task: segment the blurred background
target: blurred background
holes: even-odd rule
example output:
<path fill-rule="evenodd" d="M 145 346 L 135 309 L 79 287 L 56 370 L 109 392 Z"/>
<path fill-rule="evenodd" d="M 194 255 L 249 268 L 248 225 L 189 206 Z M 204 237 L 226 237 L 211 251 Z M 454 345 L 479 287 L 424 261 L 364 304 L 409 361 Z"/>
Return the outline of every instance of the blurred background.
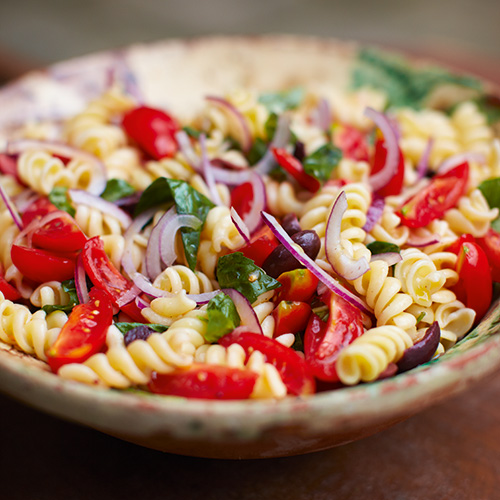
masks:
<path fill-rule="evenodd" d="M 37 0 L 0 0 L 0 70 L 4 80 L 33 66 L 39 66 L 91 52 L 124 46 L 136 42 L 160 40 L 166 38 L 219 34 L 287 33 L 316 35 L 358 40 L 406 49 L 419 54 L 431 55 L 487 76 L 499 75 L 500 57 L 499 0 L 424 0 L 412 1 L 390 0 L 246 0 Z"/>

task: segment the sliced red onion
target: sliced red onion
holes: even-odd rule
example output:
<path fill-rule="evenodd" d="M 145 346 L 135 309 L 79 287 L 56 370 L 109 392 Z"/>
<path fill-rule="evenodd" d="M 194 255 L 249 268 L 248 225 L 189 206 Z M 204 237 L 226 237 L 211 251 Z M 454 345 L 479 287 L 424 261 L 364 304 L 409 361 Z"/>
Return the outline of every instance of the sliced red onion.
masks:
<path fill-rule="evenodd" d="M 339 283 L 331 276 L 327 272 L 322 269 L 302 251 L 297 249 L 297 246 L 290 237 L 273 216 L 263 211 L 262 216 L 265 222 L 276 237 L 299 262 L 307 268 L 323 283 L 334 293 L 345 299 L 351 304 L 359 309 L 363 312 L 371 316 L 373 312 L 366 303 Z"/>
<path fill-rule="evenodd" d="M 256 333 L 263 334 L 262 328 L 255 311 L 246 297 L 235 289 L 230 288 L 221 290 L 225 294 L 231 298 L 236 308 L 241 320 L 241 326 L 245 326 L 246 330 Z"/>
<path fill-rule="evenodd" d="M 103 192 L 106 186 L 107 176 L 106 169 L 102 161 L 94 155 L 80 149 L 69 146 L 55 141 L 28 139 L 22 139 L 20 140 L 12 141 L 7 144 L 6 152 L 9 154 L 19 154 L 29 150 L 42 150 L 65 158 L 74 159 L 81 159 L 87 161 L 95 166 L 95 170 L 90 183 L 85 190 L 97 196 Z"/>
<path fill-rule="evenodd" d="M 118 220 L 123 229 L 128 228 L 132 222 L 130 215 L 118 207 L 113 203 L 83 190 L 71 189 L 68 192 L 69 196 L 74 203 L 89 206 L 97 209 L 103 213 L 112 217 Z"/>
<path fill-rule="evenodd" d="M 211 161 L 212 166 L 224 169 L 228 169 L 238 171 L 240 171 L 249 168 L 245 165 L 242 165 L 234 163 L 222 158 L 213 158 Z"/>
<path fill-rule="evenodd" d="M 214 177 L 215 181 L 223 183 L 227 185 L 232 186 L 240 185 L 246 182 L 250 182 L 251 173 L 254 169 L 248 169 L 236 171 L 237 170 L 232 171 L 217 167 L 212 166 L 212 170 Z"/>
<path fill-rule="evenodd" d="M 78 299 L 81 304 L 87 303 L 89 300 L 89 295 L 87 285 L 85 267 L 84 269 L 82 254 L 80 253 L 77 259 L 75 270 L 75 286 Z"/>
<path fill-rule="evenodd" d="M 328 100 L 323 97 L 319 102 L 317 108 L 313 111 L 312 115 L 312 119 L 315 124 L 322 130 L 326 133 L 330 132 L 329 131 L 332 120 L 331 109 Z"/>
<path fill-rule="evenodd" d="M 261 212 L 265 209 L 267 201 L 266 190 L 264 182 L 259 174 L 251 170 L 250 181 L 252 185 L 253 197 L 250 211 L 245 215 L 243 219 L 251 234 L 252 234 L 261 226 L 262 220 L 260 216 Z"/>
<path fill-rule="evenodd" d="M 364 115 L 371 119 L 381 131 L 383 135 L 387 152 L 385 163 L 381 170 L 375 174 L 369 177 L 368 181 L 372 188 L 375 192 L 379 190 L 389 183 L 393 176 L 396 174 L 399 162 L 399 150 L 397 138 L 390 120 L 385 114 L 375 110 L 375 109 L 368 107 L 365 110 Z"/>
<path fill-rule="evenodd" d="M 0 195 L 10 214 L 14 222 L 21 232 L 24 226 L 20 216 L 13 202 L 1 184 L 0 185 Z"/>
<path fill-rule="evenodd" d="M 424 337 L 418 342 L 404 351 L 402 358 L 396 363 L 400 372 L 407 371 L 431 360 L 438 347 L 440 339 L 440 328 L 438 322 L 434 322 L 426 331 Z"/>
<path fill-rule="evenodd" d="M 417 176 L 417 180 L 423 179 L 427 173 L 429 166 L 429 162 L 430 156 L 434 142 L 434 138 L 430 137 L 428 141 L 425 149 L 416 168 Z"/>
<path fill-rule="evenodd" d="M 449 157 L 441 163 L 442 164 L 438 167 L 437 174 L 442 175 L 457 166 L 465 162 L 469 162 L 471 161 L 485 164 L 486 160 L 485 156 L 481 153 L 475 152 L 466 152 L 464 153 L 460 153 Z"/>
<path fill-rule="evenodd" d="M 141 311 L 146 308 L 150 306 L 150 302 L 144 298 L 139 295 L 135 298 L 135 303 L 137 306 Z"/>
<path fill-rule="evenodd" d="M 290 130 L 291 118 L 287 113 L 284 113 L 279 116 L 275 133 L 273 138 L 269 146 L 268 150 L 258 163 L 254 167 L 255 171 L 262 175 L 269 173 L 275 164 L 275 158 L 272 149 L 277 148 L 282 148 L 286 147 L 290 139 L 291 134 Z"/>
<path fill-rule="evenodd" d="M 353 280 L 360 277 L 370 269 L 369 264 L 364 256 L 356 260 L 345 254 L 341 244 L 341 228 L 342 218 L 348 207 L 345 191 L 341 191 L 335 201 L 328 219 L 325 234 L 325 249 L 326 257 L 336 274 L 347 280 Z"/>
<path fill-rule="evenodd" d="M 183 130 L 176 131 L 175 138 L 181 151 L 189 165 L 196 171 L 200 171 L 201 167 L 201 161 L 199 157 L 194 150 L 192 146 L 191 141 L 187 133 Z"/>
<path fill-rule="evenodd" d="M 227 111 L 234 117 L 236 122 L 239 126 L 240 130 L 240 139 L 241 147 L 244 152 L 248 152 L 251 148 L 252 144 L 252 136 L 249 127 L 245 118 L 239 110 L 232 104 L 227 100 L 223 98 L 214 96 L 205 96 L 206 100 L 213 103 L 218 105 Z"/>
<path fill-rule="evenodd" d="M 60 210 L 56 210 L 47 214 L 40 219 L 36 219 L 32 220 L 28 226 L 24 227 L 20 233 L 14 238 L 13 244 L 17 244 L 26 236 L 28 240 L 28 246 L 31 246 L 32 242 L 31 241 L 33 233 L 38 229 L 44 226 L 53 220 L 63 218 L 69 218 L 73 224 L 74 222 L 73 218 L 66 212 Z"/>
<path fill-rule="evenodd" d="M 420 248 L 436 244 L 440 242 L 439 236 L 434 234 L 428 234 L 423 236 L 412 233 L 406 242 L 406 245 L 413 247 Z"/>
<path fill-rule="evenodd" d="M 30 189 L 26 189 L 22 191 L 22 192 L 15 196 L 14 200 L 13 200 L 16 207 L 19 212 L 22 213 L 34 202 L 40 198 L 40 194 Z"/>
<path fill-rule="evenodd" d="M 139 201 L 142 195 L 143 191 L 138 191 L 133 194 L 129 196 L 121 198 L 113 202 L 116 206 L 121 207 L 123 206 L 128 207 L 136 205 Z"/>
<path fill-rule="evenodd" d="M 200 146 L 201 150 L 201 166 L 204 178 L 209 190 L 212 200 L 216 205 L 223 206 L 224 204 L 221 199 L 218 192 L 215 180 L 212 166 L 208 157 L 206 146 L 206 138 L 204 134 L 200 134 L 199 141 Z"/>
<path fill-rule="evenodd" d="M 233 206 L 232 208 L 231 206 L 231 218 L 234 224 L 238 231 L 245 241 L 247 243 L 251 242 L 250 241 L 250 233 L 248 228 L 236 211 Z"/>
<path fill-rule="evenodd" d="M 385 205 L 384 198 L 376 195 L 373 195 L 371 204 L 367 212 L 366 217 L 366 222 L 362 229 L 367 232 L 370 232 L 380 219 L 382 217 Z"/>
<path fill-rule="evenodd" d="M 385 253 L 373 254 L 371 257 L 370 261 L 372 262 L 377 260 L 381 260 L 385 262 L 390 266 L 396 264 L 402 260 L 402 258 L 399 252 L 383 252 Z"/>
<path fill-rule="evenodd" d="M 161 243 L 161 236 L 166 225 L 177 216 L 175 207 L 171 207 L 161 218 L 152 230 L 148 242 L 145 259 L 145 266 L 150 279 L 154 280 L 163 270 L 161 263 L 160 247 Z"/>

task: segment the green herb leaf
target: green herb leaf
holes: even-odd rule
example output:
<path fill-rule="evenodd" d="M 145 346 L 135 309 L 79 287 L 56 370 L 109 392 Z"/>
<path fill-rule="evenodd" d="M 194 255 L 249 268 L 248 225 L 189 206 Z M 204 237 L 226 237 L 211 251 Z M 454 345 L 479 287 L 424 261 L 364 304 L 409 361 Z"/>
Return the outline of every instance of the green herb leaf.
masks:
<path fill-rule="evenodd" d="M 198 139 L 201 133 L 201 132 L 191 127 L 187 126 L 186 125 L 183 129 L 189 137 L 196 139 Z"/>
<path fill-rule="evenodd" d="M 489 205 L 490 209 L 496 208 L 500 208 L 500 178 L 496 178 L 483 181 L 478 187 L 482 193 Z M 491 222 L 491 226 L 495 231 L 500 232 L 500 216 Z"/>
<path fill-rule="evenodd" d="M 126 181 L 122 179 L 110 179 L 107 183 L 106 187 L 104 191 L 100 197 L 108 201 L 113 202 L 125 197 L 130 196 L 135 193 L 135 189 Z"/>
<path fill-rule="evenodd" d="M 252 146 L 250 150 L 247 155 L 247 159 L 250 165 L 254 165 L 259 162 L 267 151 L 268 147 L 265 141 L 261 138 L 257 137 L 253 142 Z"/>
<path fill-rule="evenodd" d="M 304 344 L 303 339 L 301 334 L 297 333 L 296 335 L 295 333 L 295 338 L 294 342 L 291 347 L 295 350 L 297 351 L 304 352 Z"/>
<path fill-rule="evenodd" d="M 419 315 L 416 320 L 416 324 L 420 323 L 424 318 L 426 314 L 423 310 Z"/>
<path fill-rule="evenodd" d="M 378 254 L 390 252 L 395 252 L 399 253 L 402 251 L 398 245 L 392 243 L 381 241 L 374 241 L 366 246 L 373 255 Z"/>
<path fill-rule="evenodd" d="M 55 311 L 63 311 L 68 313 L 71 312 L 74 306 L 79 304 L 79 302 L 76 290 L 74 278 L 66 281 L 61 282 L 61 286 L 63 290 L 69 295 L 69 303 L 66 305 L 46 305 L 42 307 L 42 310 L 49 314 Z"/>
<path fill-rule="evenodd" d="M 135 216 L 150 208 L 162 204 L 174 202 L 178 214 L 188 214 L 196 216 L 204 225 L 209 210 L 215 206 L 211 201 L 192 187 L 186 182 L 181 180 L 169 179 L 162 177 L 157 179 L 145 190 L 140 199 L 135 211 Z M 194 270 L 197 259 L 197 255 L 202 227 L 198 230 L 183 227 L 181 230 L 182 239 L 186 257 L 190 269 Z"/>
<path fill-rule="evenodd" d="M 321 182 L 325 182 L 329 180 L 334 169 L 338 164 L 342 157 L 342 151 L 330 143 L 322 146 L 310 155 L 305 158 L 303 162 L 304 171 L 308 174 L 313 176 Z"/>
<path fill-rule="evenodd" d="M 423 107 L 426 99 L 434 89 L 441 85 L 448 84 L 456 85 L 478 91 L 482 90 L 482 84 L 478 79 L 461 75 L 454 75 L 440 68 L 433 67 L 419 68 L 411 67 L 406 60 L 396 55 L 384 53 L 376 50 L 368 49 L 362 49 L 358 55 L 357 65 L 352 74 L 351 86 L 355 89 L 368 86 L 385 92 L 389 100 L 388 107 L 400 107 L 407 106 L 415 108 Z"/>
<path fill-rule="evenodd" d="M 241 252 L 236 252 L 219 258 L 217 266 L 217 280 L 221 288 L 233 288 L 241 293 L 252 303 L 263 293 L 277 288 L 281 286 L 279 282 L 268 275 L 250 259 L 245 257 Z"/>
<path fill-rule="evenodd" d="M 480 111 L 485 115 L 489 125 L 493 125 L 500 121 L 500 98 L 496 96 L 490 95 L 484 95 L 477 99 L 476 102 Z"/>
<path fill-rule="evenodd" d="M 279 115 L 275 113 L 271 113 L 266 121 L 264 127 L 266 136 L 270 142 L 273 139 L 276 132 L 278 122 L 279 118 Z M 296 135 L 290 129 L 290 144 L 294 145 L 297 141 Z"/>
<path fill-rule="evenodd" d="M 166 331 L 168 327 L 160 324 L 146 324 L 134 322 L 118 322 L 114 324 L 118 329 L 124 335 L 129 331 L 133 329 L 141 326 L 145 326 L 159 333 Z"/>
<path fill-rule="evenodd" d="M 285 91 L 273 93 L 268 93 L 260 95 L 258 100 L 262 104 L 272 113 L 280 114 L 284 111 L 297 108 L 303 101 L 305 94 L 304 89 L 298 87 Z"/>
<path fill-rule="evenodd" d="M 67 195 L 68 187 L 54 187 L 51 191 L 48 197 L 50 202 L 54 205 L 60 210 L 66 211 L 68 213 L 74 218 L 76 212 L 71 204 L 69 199 Z"/>
<path fill-rule="evenodd" d="M 240 325 L 241 320 L 233 301 L 230 297 L 221 292 L 209 301 L 207 308 L 207 317 L 208 319 L 206 332 L 204 336 L 207 342 L 214 343 L 218 341 L 221 337 L 230 332 Z"/>

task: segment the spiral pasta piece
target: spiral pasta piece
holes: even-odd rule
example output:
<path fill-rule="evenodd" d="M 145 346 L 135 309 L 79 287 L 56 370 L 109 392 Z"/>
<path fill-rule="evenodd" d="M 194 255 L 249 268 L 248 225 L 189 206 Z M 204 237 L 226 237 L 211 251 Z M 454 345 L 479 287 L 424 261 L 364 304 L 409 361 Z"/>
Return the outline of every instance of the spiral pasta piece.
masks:
<path fill-rule="evenodd" d="M 304 210 L 305 202 L 296 191 L 292 183 L 288 181 L 279 182 L 268 177 L 264 177 L 264 181 L 266 189 L 267 203 L 269 210 L 278 217 L 282 217 L 289 213 L 301 214 Z"/>
<path fill-rule="evenodd" d="M 167 292 L 178 293 L 184 290 L 190 294 L 198 294 L 207 292 L 211 292 L 214 288 L 212 282 L 206 275 L 199 271 L 194 271 L 183 265 L 174 265 L 166 268 L 155 280 L 153 284 L 156 287 Z"/>
<path fill-rule="evenodd" d="M 402 225 L 400 217 L 394 213 L 394 211 L 390 206 L 386 205 L 383 211 L 382 216 L 378 222 L 374 226 L 370 232 L 370 236 L 376 240 L 392 243 L 402 247 L 407 241 L 410 234 L 410 231 L 408 227 Z"/>
<path fill-rule="evenodd" d="M 30 302 L 36 307 L 41 308 L 47 305 L 68 305 L 70 302 L 69 294 L 64 290 L 61 283 L 57 281 L 52 281 L 43 283 L 34 290 L 30 297 Z"/>
<path fill-rule="evenodd" d="M 201 234 L 201 240 L 209 240 L 215 252 L 221 253 L 227 250 L 234 250 L 240 247 L 245 242 L 232 221 L 229 207 L 218 206 L 211 209 L 208 214 Z"/>
<path fill-rule="evenodd" d="M 336 363 L 336 370 L 341 382 L 347 385 L 354 385 L 361 381 L 370 382 L 377 379 L 391 363 L 397 362 L 401 357 L 406 349 L 413 345 L 412 338 L 402 329 L 396 326 L 386 325 L 368 330 L 341 351 Z"/>

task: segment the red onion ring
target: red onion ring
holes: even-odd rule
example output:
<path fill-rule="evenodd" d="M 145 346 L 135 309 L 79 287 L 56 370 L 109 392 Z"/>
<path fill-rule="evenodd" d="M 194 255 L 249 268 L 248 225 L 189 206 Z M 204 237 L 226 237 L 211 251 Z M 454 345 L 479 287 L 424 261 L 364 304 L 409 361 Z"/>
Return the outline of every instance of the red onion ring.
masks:
<path fill-rule="evenodd" d="M 175 133 L 175 138 L 179 146 L 180 150 L 184 156 L 188 164 L 196 171 L 200 171 L 200 159 L 194 150 L 192 146 L 191 141 L 187 133 L 183 130 L 180 130 Z"/>
<path fill-rule="evenodd" d="M 16 207 L 19 212 L 22 213 L 34 202 L 40 198 L 40 194 L 30 189 L 26 189 L 22 191 L 22 192 L 15 196 L 14 200 L 13 200 Z"/>
<path fill-rule="evenodd" d="M 205 180 L 209 189 L 212 201 L 219 206 L 225 206 L 221 199 L 217 190 L 216 184 L 214 176 L 213 168 L 208 157 L 206 146 L 206 138 L 204 134 L 200 134 L 199 141 L 200 146 L 201 150 L 201 167 L 203 174 Z"/>
<path fill-rule="evenodd" d="M 247 153 L 251 149 L 252 143 L 252 136 L 249 127 L 245 118 L 239 110 L 232 104 L 227 100 L 223 98 L 215 96 L 207 96 L 204 98 L 208 101 L 220 106 L 222 108 L 229 112 L 229 114 L 233 116 L 240 129 L 240 143 L 243 151 Z"/>
<path fill-rule="evenodd" d="M 380 219 L 382 217 L 385 205 L 384 198 L 376 195 L 373 195 L 371 204 L 367 212 L 366 217 L 366 222 L 362 229 L 367 232 L 370 232 Z"/>
<path fill-rule="evenodd" d="M 9 196 L 1 184 L 0 185 L 0 195 L 10 214 L 15 224 L 22 232 L 24 225 L 14 203 Z"/>
<path fill-rule="evenodd" d="M 240 165 L 229 161 L 222 158 L 214 158 L 210 161 L 213 167 L 218 167 L 224 169 L 228 169 L 236 171 L 240 171 L 248 168 L 248 167 L 244 165 Z"/>
<path fill-rule="evenodd" d="M 460 153 L 449 157 L 441 163 L 437 170 L 437 174 L 442 175 L 446 173 L 455 167 L 463 163 L 472 161 L 479 163 L 486 163 L 486 158 L 482 153 L 474 152 L 467 152 L 463 153 Z"/>
<path fill-rule="evenodd" d="M 312 115 L 312 119 L 315 124 L 322 130 L 328 134 L 332 120 L 331 109 L 328 100 L 323 97 L 319 102 L 317 108 L 313 111 Z"/>
<path fill-rule="evenodd" d="M 396 252 L 383 252 L 385 253 L 373 254 L 371 257 L 370 261 L 372 262 L 378 260 L 384 261 L 385 262 L 390 266 L 396 264 L 402 260 L 400 253 Z"/>
<path fill-rule="evenodd" d="M 234 208 L 235 207 L 231 207 L 231 218 L 240 235 L 242 236 L 246 244 L 250 242 L 250 232 L 248 228 Z"/>
<path fill-rule="evenodd" d="M 65 158 L 74 159 L 81 159 L 89 162 L 95 166 L 95 171 L 90 184 L 86 189 L 89 193 L 99 196 L 104 190 L 106 186 L 107 176 L 106 169 L 103 162 L 94 155 L 82 150 L 58 142 L 45 140 L 25 139 L 13 141 L 8 142 L 6 150 L 7 154 L 19 154 L 29 150 L 42 150 Z"/>
<path fill-rule="evenodd" d="M 83 258 L 81 252 L 78 257 L 76 262 L 74 280 L 75 278 L 75 286 L 78 299 L 81 304 L 87 303 L 89 300 L 89 296 L 86 279 L 86 274 L 85 269 L 83 263 Z"/>
<path fill-rule="evenodd" d="M 252 185 L 253 195 L 252 205 L 250 211 L 245 215 L 243 219 L 251 235 L 262 225 L 262 220 L 260 216 L 261 212 L 266 208 L 267 198 L 265 185 L 260 175 L 254 171 L 250 171 L 250 181 Z"/>
<path fill-rule="evenodd" d="M 433 145 L 434 145 L 434 138 L 430 137 L 428 141 L 425 149 L 416 167 L 417 176 L 417 180 L 423 179 L 427 173 L 429 166 L 429 160 Z"/>
<path fill-rule="evenodd" d="M 290 237 L 273 216 L 263 211 L 262 216 L 266 224 L 271 230 L 276 237 L 295 258 L 303 265 L 307 268 L 323 283 L 334 293 L 342 297 L 355 307 L 372 317 L 373 312 L 365 302 L 340 284 L 336 280 L 320 267 L 302 251 L 297 250 L 297 246 Z"/>
<path fill-rule="evenodd" d="M 428 246 L 439 243 L 440 241 L 439 237 L 435 234 L 431 234 L 427 236 L 420 236 L 414 234 L 406 241 L 406 245 L 417 248 L 420 248 Z"/>
<path fill-rule="evenodd" d="M 241 320 L 241 326 L 244 326 L 246 331 L 263 334 L 262 328 L 255 312 L 252 306 L 246 297 L 238 291 L 234 289 L 221 289 L 222 292 L 231 298 L 236 308 Z"/>
<path fill-rule="evenodd" d="M 335 201 L 329 216 L 326 227 L 325 236 L 325 249 L 326 257 L 336 274 L 347 280 L 354 280 L 360 277 L 370 269 L 369 263 L 364 256 L 356 260 L 345 254 L 341 244 L 341 228 L 342 218 L 348 207 L 345 191 L 342 190 Z"/>
<path fill-rule="evenodd" d="M 395 174 L 397 170 L 399 162 L 399 150 L 397 138 L 390 120 L 385 114 L 375 110 L 375 109 L 368 107 L 365 110 L 364 115 L 372 120 L 381 131 L 383 135 L 387 152 L 385 163 L 381 170 L 375 174 L 369 177 L 368 181 L 372 188 L 375 192 L 387 185 Z"/>
<path fill-rule="evenodd" d="M 212 166 L 212 170 L 214 177 L 215 181 L 223 183 L 230 186 L 234 186 L 242 184 L 246 182 L 250 182 L 251 173 L 255 169 L 248 169 L 237 171 L 236 170 L 232 171 L 217 167 Z"/>
<path fill-rule="evenodd" d="M 119 221 L 121 226 L 125 229 L 129 227 L 132 222 L 130 215 L 128 214 L 113 203 L 83 190 L 71 189 L 68 192 L 69 196 L 74 203 L 85 205 L 95 208 L 107 215 L 111 216 Z"/>

